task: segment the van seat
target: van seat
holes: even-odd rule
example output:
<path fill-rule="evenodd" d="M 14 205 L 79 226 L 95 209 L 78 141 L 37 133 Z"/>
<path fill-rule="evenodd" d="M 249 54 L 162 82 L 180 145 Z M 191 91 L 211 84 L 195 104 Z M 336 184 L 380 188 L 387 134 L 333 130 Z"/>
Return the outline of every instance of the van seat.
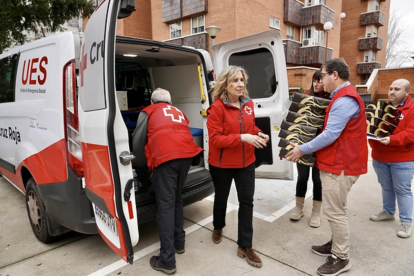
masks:
<path fill-rule="evenodd" d="M 194 128 L 190 127 L 190 131 L 193 137 L 194 136 L 202 136 L 203 134 L 203 129 L 198 128 Z"/>

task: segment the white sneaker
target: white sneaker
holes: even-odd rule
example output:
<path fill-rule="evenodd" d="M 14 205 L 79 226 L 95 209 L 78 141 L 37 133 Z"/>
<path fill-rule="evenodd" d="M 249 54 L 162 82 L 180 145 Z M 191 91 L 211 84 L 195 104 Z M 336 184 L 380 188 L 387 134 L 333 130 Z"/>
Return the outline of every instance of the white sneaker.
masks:
<path fill-rule="evenodd" d="M 377 214 L 372 215 L 370 218 L 370 220 L 375 221 L 394 221 L 395 219 L 394 215 L 387 212 L 383 210 Z"/>
<path fill-rule="evenodd" d="M 402 238 L 407 238 L 411 236 L 412 230 L 412 223 L 408 222 L 401 222 L 401 224 L 398 230 L 397 235 L 398 236 Z"/>

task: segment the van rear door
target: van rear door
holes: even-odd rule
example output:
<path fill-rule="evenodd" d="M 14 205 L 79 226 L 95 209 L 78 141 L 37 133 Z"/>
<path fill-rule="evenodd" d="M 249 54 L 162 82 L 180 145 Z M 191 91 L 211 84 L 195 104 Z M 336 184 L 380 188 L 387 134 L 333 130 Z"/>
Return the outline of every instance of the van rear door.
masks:
<path fill-rule="evenodd" d="M 133 246 L 137 244 L 139 239 L 132 168 L 129 159 L 128 133 L 120 112 L 116 99 L 114 76 L 116 24 L 118 13 L 125 15 L 125 11 L 131 10 L 131 6 L 126 5 L 129 1 L 106 0 L 99 5 L 88 22 L 81 48 L 81 58 L 79 74 L 79 120 L 82 149 L 82 155 L 85 172 L 85 190 L 88 197 L 92 202 L 96 222 L 101 236 L 110 247 L 114 251 L 127 262 L 133 263 Z M 119 8 L 125 5 L 126 9 Z"/>
<path fill-rule="evenodd" d="M 249 77 L 247 87 L 250 96 L 253 100 L 255 105 L 256 124 L 262 131 L 270 136 L 270 142 L 266 149 L 260 150 L 256 149 L 256 176 L 266 178 L 289 179 L 293 179 L 293 163 L 287 161 L 279 157 L 279 150 L 278 143 L 280 139 L 278 136 L 281 124 L 286 115 L 290 104 L 288 92 L 288 85 L 283 43 L 279 32 L 275 30 L 271 30 L 265 32 L 237 39 L 213 46 L 213 52 L 215 71 L 218 76 L 223 69 L 230 65 L 242 66 L 246 70 Z"/>

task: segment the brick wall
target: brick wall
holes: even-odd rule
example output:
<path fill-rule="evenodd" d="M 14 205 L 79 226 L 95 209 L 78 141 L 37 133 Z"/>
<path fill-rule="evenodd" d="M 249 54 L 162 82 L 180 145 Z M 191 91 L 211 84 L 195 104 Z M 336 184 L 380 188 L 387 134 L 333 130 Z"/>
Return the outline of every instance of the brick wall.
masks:
<path fill-rule="evenodd" d="M 400 79 L 407 79 L 411 84 L 411 92 L 410 94 L 413 99 L 414 97 L 414 67 L 406 67 L 408 68 L 388 69 L 378 69 L 370 87 L 368 87 L 368 91 L 372 96 L 372 100 L 384 99 L 388 99 L 388 90 L 393 81 Z M 358 93 L 362 93 L 362 90 L 358 89 Z"/>
<path fill-rule="evenodd" d="M 319 70 L 315 68 L 305 67 L 291 67 L 293 68 L 288 68 L 287 72 L 288 78 L 288 82 L 289 88 L 292 87 L 303 87 L 304 91 L 308 91 L 310 88 L 312 84 L 312 77 L 315 71 Z"/>

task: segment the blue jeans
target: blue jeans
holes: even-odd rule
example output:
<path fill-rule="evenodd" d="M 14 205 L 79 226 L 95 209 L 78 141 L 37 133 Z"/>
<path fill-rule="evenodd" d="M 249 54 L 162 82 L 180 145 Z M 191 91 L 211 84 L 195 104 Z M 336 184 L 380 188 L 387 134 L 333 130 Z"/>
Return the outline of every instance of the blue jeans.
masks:
<path fill-rule="evenodd" d="M 373 160 L 373 166 L 378 178 L 378 182 L 382 185 L 383 210 L 391 214 L 394 214 L 396 210 L 396 203 L 395 205 L 396 198 L 398 203 L 400 222 L 412 222 L 413 204 L 413 195 L 411 189 L 411 184 L 414 173 L 414 161 L 389 163 L 381 162 Z"/>

